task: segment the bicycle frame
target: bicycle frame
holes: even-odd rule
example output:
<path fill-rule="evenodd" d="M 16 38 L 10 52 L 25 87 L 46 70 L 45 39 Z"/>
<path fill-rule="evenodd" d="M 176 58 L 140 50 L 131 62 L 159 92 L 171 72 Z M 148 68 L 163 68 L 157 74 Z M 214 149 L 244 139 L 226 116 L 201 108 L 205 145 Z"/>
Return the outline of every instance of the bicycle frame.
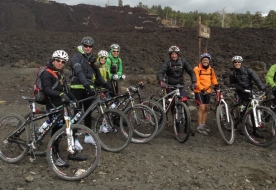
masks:
<path fill-rule="evenodd" d="M 161 102 L 162 100 L 162 106 L 165 112 L 167 113 L 168 111 L 172 106 L 175 101 L 178 100 L 176 97 L 180 96 L 180 92 L 178 88 L 169 93 L 164 95 L 163 97 L 157 100 L 157 102 Z M 166 105 L 166 101 L 168 98 L 169 103 L 167 104 Z M 169 96 L 170 96 L 172 95 L 172 96 L 170 99 Z M 180 87 L 182 86 L 177 86 Z"/>

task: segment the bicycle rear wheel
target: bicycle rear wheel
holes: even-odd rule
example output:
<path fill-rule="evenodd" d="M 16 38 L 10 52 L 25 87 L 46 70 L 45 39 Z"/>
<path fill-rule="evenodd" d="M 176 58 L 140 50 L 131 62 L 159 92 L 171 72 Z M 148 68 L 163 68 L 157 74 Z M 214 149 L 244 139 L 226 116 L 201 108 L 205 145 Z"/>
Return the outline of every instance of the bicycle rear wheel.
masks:
<path fill-rule="evenodd" d="M 142 101 L 142 104 L 147 106 L 151 108 L 154 112 L 157 117 L 158 121 L 158 130 L 155 136 L 161 133 L 163 130 L 166 124 L 167 118 L 166 119 L 166 114 L 163 108 L 160 103 L 159 103 L 156 101 L 152 99 L 147 99 Z"/>
<path fill-rule="evenodd" d="M 11 136 L 10 135 L 16 131 L 25 121 L 25 120 L 22 116 L 15 114 L 11 114 L 6 116 L 5 116 L 0 119 L 0 128 L 1 132 L 0 139 L 0 158 L 4 161 L 10 163 L 16 163 L 23 159 L 27 152 L 27 141 L 29 138 L 29 134 L 27 130 L 23 127 L 19 132 Z"/>
<path fill-rule="evenodd" d="M 132 107 L 128 107 L 124 112 L 129 120 L 132 126 L 133 130 L 133 137 L 131 138 L 131 142 L 136 143 L 145 143 L 153 139 L 153 138 L 156 134 L 158 129 L 158 121 L 156 116 L 153 110 L 147 106 L 142 104 L 136 104 Z"/>
<path fill-rule="evenodd" d="M 133 134 L 133 130 L 131 125 L 126 115 L 122 111 L 114 109 L 104 109 L 104 114 L 100 114 L 97 118 L 93 129 L 96 134 L 97 135 L 103 149 L 112 152 L 119 152 L 125 149 L 131 141 L 132 136 Z"/>
<path fill-rule="evenodd" d="M 263 106 L 258 106 L 256 107 L 257 121 L 257 125 L 256 127 L 255 122 L 253 116 L 253 109 L 249 109 L 245 114 L 243 121 L 243 126 L 245 134 L 251 143 L 257 146 L 265 147 L 270 145 L 275 142 L 276 138 L 275 133 L 276 135 L 276 116 L 271 109 Z"/>
<path fill-rule="evenodd" d="M 72 124 L 70 129 L 75 132 L 74 134 L 75 138 L 83 139 L 85 135 L 89 136 L 95 140 L 95 144 L 90 144 L 82 143 L 82 150 L 83 154 L 78 151 L 73 149 L 78 156 L 69 155 L 68 148 L 68 143 L 73 143 L 68 141 L 68 136 L 66 133 L 66 128 L 65 126 L 58 130 L 52 137 L 49 142 L 47 149 L 47 158 L 48 164 L 52 171 L 59 177 L 65 180 L 69 180 L 70 181 L 83 179 L 92 173 L 96 167 L 99 161 L 101 153 L 101 148 L 100 143 L 97 137 L 93 131 L 87 127 L 82 125 Z M 64 166 L 58 166 L 58 163 L 60 163 L 60 159 L 63 160 Z M 80 161 L 80 154 L 82 154 L 82 158 Z M 83 158 L 86 157 L 86 159 Z"/>
<path fill-rule="evenodd" d="M 180 102 L 176 103 L 173 110 L 173 114 L 174 130 L 175 136 L 178 141 L 182 143 L 186 142 L 188 140 L 190 133 L 191 118 L 190 114 L 189 109 L 184 103 Z"/>
<path fill-rule="evenodd" d="M 231 115 L 229 111 L 228 112 L 229 121 L 227 121 L 227 112 L 226 108 L 224 104 L 220 104 L 217 108 L 216 112 L 216 116 L 217 126 L 220 134 L 223 140 L 226 144 L 230 145 L 234 143 L 235 135 L 234 124 Z"/>

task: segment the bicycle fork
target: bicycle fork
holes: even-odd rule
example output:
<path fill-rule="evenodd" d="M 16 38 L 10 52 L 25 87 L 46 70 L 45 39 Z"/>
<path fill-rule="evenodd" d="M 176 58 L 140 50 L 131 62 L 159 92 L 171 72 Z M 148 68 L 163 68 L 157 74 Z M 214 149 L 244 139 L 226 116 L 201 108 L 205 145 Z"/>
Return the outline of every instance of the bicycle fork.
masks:
<path fill-rule="evenodd" d="M 71 127 L 71 121 L 66 108 L 64 108 L 64 116 L 66 127 L 66 131 L 68 146 L 68 150 L 67 150 L 70 154 L 74 154 L 74 150 L 73 149 L 74 145 L 74 141 L 73 134 Z"/>

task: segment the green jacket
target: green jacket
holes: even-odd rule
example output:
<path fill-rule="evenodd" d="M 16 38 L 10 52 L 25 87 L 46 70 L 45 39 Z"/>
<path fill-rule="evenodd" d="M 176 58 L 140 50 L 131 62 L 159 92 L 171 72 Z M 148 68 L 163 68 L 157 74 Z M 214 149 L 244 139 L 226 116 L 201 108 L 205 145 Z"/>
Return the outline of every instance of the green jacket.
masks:
<path fill-rule="evenodd" d="M 275 85 L 276 87 L 276 80 L 275 82 L 276 77 L 275 79 L 276 75 L 275 76 L 276 72 L 276 64 L 275 64 L 271 66 L 268 72 L 265 77 L 266 82 L 272 89 Z"/>
<path fill-rule="evenodd" d="M 117 57 L 118 58 L 113 57 L 112 53 L 112 49 L 109 53 L 109 59 L 108 57 L 106 62 L 108 69 L 110 78 L 112 78 L 114 74 L 118 74 L 119 78 L 121 78 L 123 70 L 122 66 L 122 62 L 121 58 Z"/>

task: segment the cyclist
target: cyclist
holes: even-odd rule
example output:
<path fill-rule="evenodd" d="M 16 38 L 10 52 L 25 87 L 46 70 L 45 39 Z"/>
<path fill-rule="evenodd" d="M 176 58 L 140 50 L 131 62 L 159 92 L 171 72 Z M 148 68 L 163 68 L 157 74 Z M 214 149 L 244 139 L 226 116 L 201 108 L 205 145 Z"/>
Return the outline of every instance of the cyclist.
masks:
<path fill-rule="evenodd" d="M 77 102 L 76 98 L 73 95 L 68 88 L 65 76 L 63 72 L 63 68 L 68 60 L 68 54 L 63 50 L 56 50 L 52 55 L 52 60 L 46 63 L 47 68 L 56 73 L 58 77 L 58 83 L 56 84 L 57 78 L 47 70 L 41 75 L 42 88 L 43 86 L 45 96 L 49 97 L 46 103 L 46 110 L 50 111 L 52 109 L 61 105 L 70 103 L 70 100 Z M 56 156 L 55 166 L 64 167 L 69 165 L 66 161 L 62 160 L 58 153 L 59 152 L 58 139 L 54 144 L 53 148 Z M 68 155 L 68 159 L 82 161 L 87 159 L 87 156 L 83 155 L 78 152 Z M 61 128 L 64 122 L 60 121 L 57 125 L 53 127 L 52 131 L 52 135 Z M 49 117 L 50 121 L 52 121 L 56 118 L 56 114 L 50 114 Z M 55 88 L 51 88 L 54 86 L 55 84 Z"/>
<path fill-rule="evenodd" d="M 242 56 L 237 55 L 232 58 L 232 63 L 234 67 L 233 71 L 230 72 L 230 77 L 229 75 L 230 82 L 230 86 L 236 88 L 236 95 L 235 93 L 236 98 L 239 102 L 243 101 L 246 102 L 250 101 L 249 98 L 250 96 L 243 90 L 247 89 L 251 90 L 253 85 L 252 82 L 253 82 L 257 85 L 259 89 L 263 91 L 267 94 L 269 93 L 269 89 L 267 87 L 261 80 L 257 74 L 250 68 L 249 68 L 242 66 L 243 59 Z M 257 137 L 262 138 L 263 137 L 261 133 L 254 127 L 253 130 L 253 134 Z"/>
<path fill-rule="evenodd" d="M 120 46 L 117 44 L 112 44 L 110 47 L 109 58 L 108 56 L 107 62 L 107 66 L 110 73 L 111 82 L 112 86 L 113 89 L 114 87 L 115 94 L 110 94 L 113 96 L 114 96 L 119 93 L 118 81 L 120 78 L 124 79 L 127 77 L 121 73 L 123 73 L 122 59 L 119 57 L 120 51 Z"/>
<path fill-rule="evenodd" d="M 276 64 L 275 64 L 270 67 L 268 72 L 265 77 L 266 82 L 272 90 L 272 93 L 275 98 L 276 96 L 276 74 L 275 76 L 276 72 Z M 274 111 L 276 102 L 275 99 L 272 106 L 271 104 L 271 109 L 273 109 Z"/>
<path fill-rule="evenodd" d="M 176 84 L 184 85 L 184 78 L 183 80 L 184 71 L 186 71 L 190 76 L 192 84 L 192 88 L 196 88 L 196 77 L 194 72 L 192 68 L 189 63 L 185 59 L 180 56 L 180 50 L 178 46 L 171 46 L 168 51 L 169 53 L 169 59 L 166 60 L 162 65 L 157 75 L 157 79 L 162 88 L 166 88 L 168 89 L 166 89 L 168 93 L 171 92 L 172 89 L 171 89 L 167 88 L 167 84 L 165 83 L 164 78 L 163 80 L 165 73 L 168 77 L 167 81 L 169 85 L 178 85 Z M 187 104 L 187 97 L 186 93 L 185 88 L 181 88 L 180 90 L 180 94 L 182 97 L 182 101 Z M 191 135 L 194 135 L 193 131 L 191 129 Z"/>
<path fill-rule="evenodd" d="M 95 94 L 94 84 L 92 80 L 94 75 L 99 84 L 101 84 L 105 89 L 113 90 L 110 86 L 102 77 L 98 68 L 95 64 L 96 59 L 92 53 L 92 49 L 94 44 L 94 40 L 91 37 L 87 36 L 82 38 L 80 47 L 78 45 L 78 52 L 74 54 L 71 60 L 72 75 L 71 82 L 71 91 L 78 101 L 79 100 L 87 98 L 90 96 L 94 96 Z M 85 112 L 93 102 L 91 99 L 86 101 L 82 105 L 81 103 L 79 107 L 81 110 L 83 105 Z M 91 128 L 91 111 L 84 120 L 84 125 Z M 93 144 L 95 143 L 94 139 L 90 136 L 86 134 L 84 141 L 85 143 L 89 143 Z M 82 150 L 82 146 L 78 142 L 78 147 Z"/>
<path fill-rule="evenodd" d="M 203 53 L 200 57 L 200 61 L 199 65 L 194 68 L 194 71 L 196 75 L 197 80 L 197 84 L 195 89 L 194 90 L 196 103 L 198 104 L 198 125 L 197 130 L 200 134 L 207 135 L 210 131 L 210 129 L 205 125 L 208 112 L 210 102 L 211 94 L 211 88 L 212 84 L 217 90 L 218 86 L 218 83 L 214 70 L 210 65 L 211 57 L 211 55 L 207 53 Z"/>

